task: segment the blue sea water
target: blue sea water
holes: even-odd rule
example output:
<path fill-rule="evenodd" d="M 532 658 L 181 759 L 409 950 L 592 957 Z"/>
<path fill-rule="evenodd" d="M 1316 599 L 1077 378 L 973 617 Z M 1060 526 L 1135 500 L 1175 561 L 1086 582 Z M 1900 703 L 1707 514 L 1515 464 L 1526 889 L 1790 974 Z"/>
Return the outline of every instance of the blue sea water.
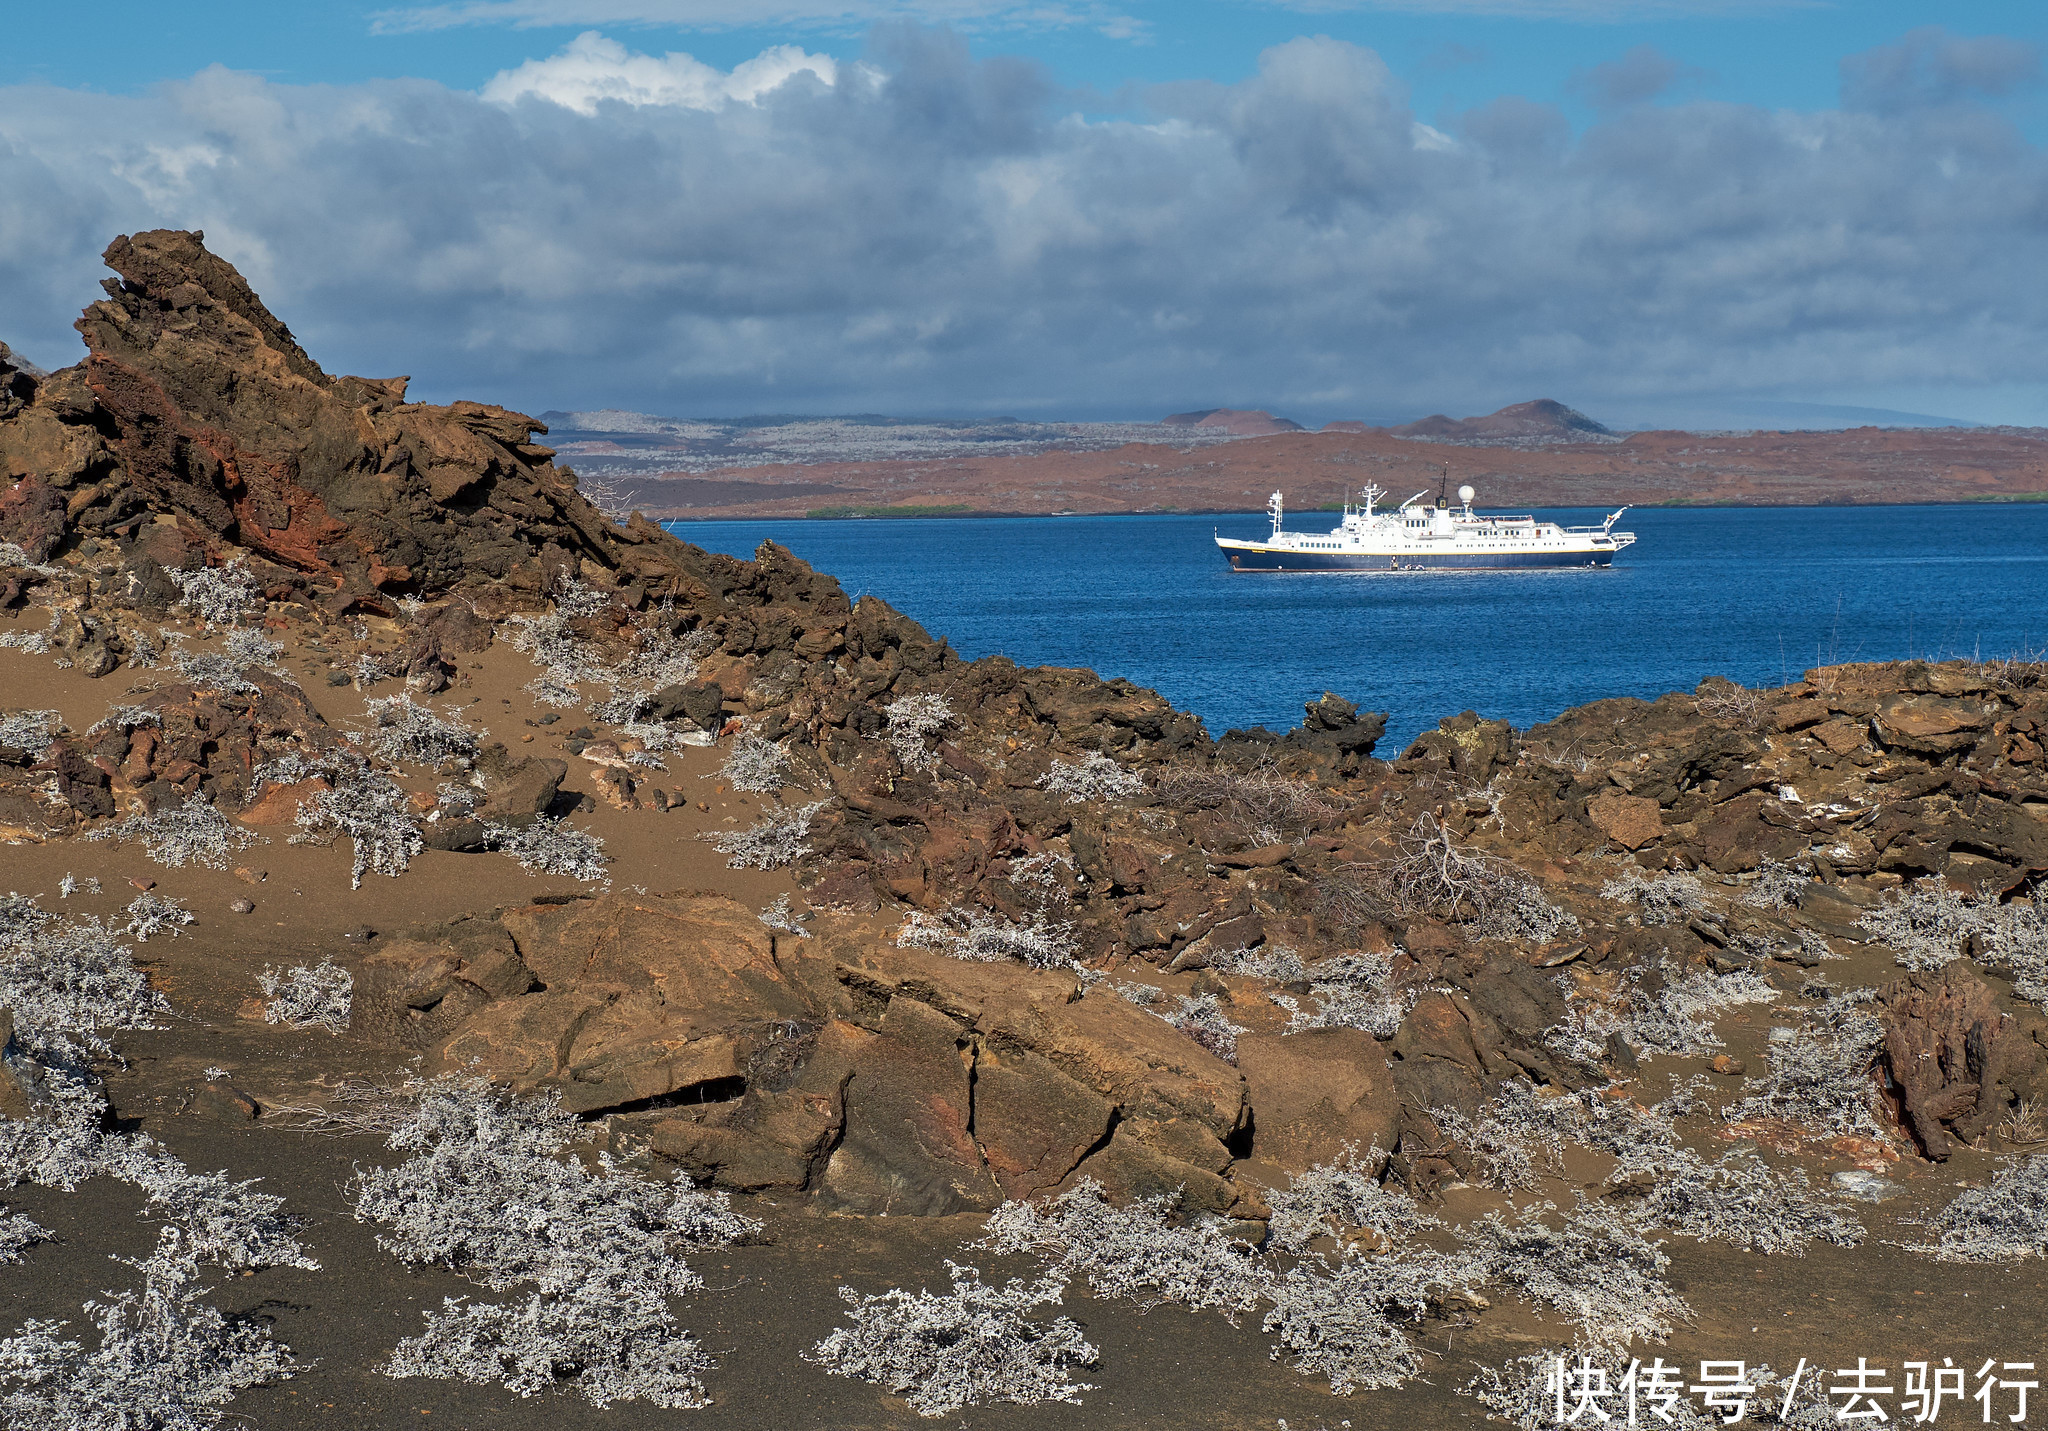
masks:
<path fill-rule="evenodd" d="M 1267 529 L 1259 515 L 670 522 L 683 540 L 741 557 L 771 538 L 840 580 L 850 595 L 876 594 L 970 657 L 1001 653 L 1024 665 L 1082 666 L 1152 687 L 1204 719 L 1212 733 L 1260 723 L 1278 731 L 1299 722 L 1303 703 L 1328 690 L 1390 715 L 1388 746 L 1467 708 L 1525 727 L 1592 699 L 1689 689 L 1713 673 L 1750 685 L 1779 685 L 1820 662 L 1942 656 L 2001 657 L 2048 647 L 2048 505 L 1640 509 L 1619 524 L 1640 537 L 1608 571 L 1485 574 L 1258 575 L 1230 573 L 1211 542 L 1212 531 L 1251 538 Z M 1553 510 L 1539 514 L 1568 523 L 1597 522 L 1604 513 Z"/>

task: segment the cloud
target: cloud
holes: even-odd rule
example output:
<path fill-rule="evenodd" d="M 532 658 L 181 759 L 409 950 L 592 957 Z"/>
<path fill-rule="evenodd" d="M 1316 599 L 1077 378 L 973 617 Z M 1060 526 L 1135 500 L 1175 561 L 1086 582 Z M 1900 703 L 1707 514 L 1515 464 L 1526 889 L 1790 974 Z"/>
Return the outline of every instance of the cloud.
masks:
<path fill-rule="evenodd" d="M 619 406 L 705 416 L 767 410 L 1150 415 L 1215 401 L 1321 412 L 1472 411 L 1539 394 L 1581 402 L 1732 392 L 1899 406 L 1877 394 L 2044 381 L 2048 297 L 2036 261 L 2048 232 L 2048 161 L 2005 119 L 1960 91 L 1941 104 L 1799 113 L 1704 101 L 1633 107 L 1575 134 L 1556 108 L 1512 99 L 1419 127 L 1403 83 L 1372 50 L 1321 38 L 1271 48 L 1248 79 L 1150 87 L 1126 118 L 1082 118 L 1039 67 L 1013 58 L 974 59 L 956 34 L 897 26 L 835 61 L 778 49 L 730 72 L 588 39 L 469 94 L 419 79 L 299 88 L 220 68 L 132 97 L 29 86 L 0 89 L 0 336 L 46 366 L 76 358 L 69 322 L 96 291 L 99 251 L 114 233 L 162 224 L 203 228 L 332 371 L 415 374 L 415 393 L 541 408 Z"/>
<path fill-rule="evenodd" d="M 1591 23 L 1608 23 L 1682 18 L 1749 15 L 1779 10 L 1824 8 L 1832 0 L 1262 0 L 1266 3 L 1306 14 L 1375 11 L 1412 14 Z"/>
<path fill-rule="evenodd" d="M 698 30 L 782 28 L 847 30 L 885 21 L 1054 29 L 1087 26 L 1114 38 L 1139 38 L 1149 27 L 1095 0 L 453 0 L 449 3 L 395 7 L 372 15 L 374 33 L 402 33 L 476 26 L 553 27 L 617 25 L 653 25 Z"/>
<path fill-rule="evenodd" d="M 1932 25 L 1911 31 L 1898 42 L 1843 59 L 1841 68 L 1844 105 L 1852 108 L 1886 112 L 1950 105 L 1984 96 L 1999 96 L 2041 81 L 2041 54 L 2039 45 L 2004 36 L 1960 37 Z"/>
<path fill-rule="evenodd" d="M 777 46 L 725 73 L 684 53 L 671 52 L 661 58 L 631 53 L 622 44 L 588 31 L 551 58 L 530 61 L 494 77 L 482 90 L 484 99 L 509 104 L 530 96 L 593 116 L 600 102 L 618 102 L 636 106 L 655 105 L 708 110 L 736 101 L 754 101 L 800 73 L 828 86 L 837 82 L 838 66 L 830 56 L 807 54 L 794 45 Z"/>
<path fill-rule="evenodd" d="M 1705 72 L 1680 63 L 1649 44 L 1636 45 L 1616 60 L 1600 63 L 1574 73 L 1568 87 L 1596 107 L 1614 109 L 1644 103 L 1670 92 L 1679 82 L 1705 79 Z"/>

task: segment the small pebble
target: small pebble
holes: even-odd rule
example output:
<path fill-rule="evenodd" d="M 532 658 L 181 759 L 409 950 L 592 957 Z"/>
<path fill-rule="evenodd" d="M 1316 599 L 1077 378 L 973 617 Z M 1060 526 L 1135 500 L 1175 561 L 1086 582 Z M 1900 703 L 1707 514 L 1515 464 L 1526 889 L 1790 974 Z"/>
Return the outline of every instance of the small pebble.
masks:
<path fill-rule="evenodd" d="M 247 915 L 254 912 L 255 908 L 254 902 L 246 898 L 241 898 L 232 902 L 229 907 L 232 913 Z"/>
<path fill-rule="evenodd" d="M 156 882 L 151 879 L 139 879 L 131 877 L 126 882 L 142 892 L 147 892 L 155 888 Z"/>
<path fill-rule="evenodd" d="M 267 871 L 244 866 L 239 866 L 232 871 L 237 879 L 249 884 L 259 884 L 267 878 Z"/>
<path fill-rule="evenodd" d="M 348 673 L 341 671 L 331 671 L 327 674 L 326 681 L 330 687 L 340 687 L 349 685 L 351 679 Z"/>
<path fill-rule="evenodd" d="M 1717 1074 L 1733 1076 L 1740 1076 L 1746 1073 L 1746 1065 L 1739 1059 L 1724 1053 L 1715 1056 L 1709 1063 L 1709 1067 Z"/>
<path fill-rule="evenodd" d="M 531 734 L 527 734 L 520 737 L 522 743 L 530 743 L 534 741 L 535 737 Z"/>

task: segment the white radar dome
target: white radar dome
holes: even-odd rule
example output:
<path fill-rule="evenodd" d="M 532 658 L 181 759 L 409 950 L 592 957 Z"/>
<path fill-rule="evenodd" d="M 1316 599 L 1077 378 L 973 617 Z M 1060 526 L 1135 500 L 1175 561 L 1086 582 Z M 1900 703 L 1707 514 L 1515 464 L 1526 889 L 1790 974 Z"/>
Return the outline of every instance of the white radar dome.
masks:
<path fill-rule="evenodd" d="M 1461 503 L 1468 505 L 1472 502 L 1476 494 L 1474 488 L 1469 485 L 1463 485 L 1458 490 L 1458 497 Z"/>

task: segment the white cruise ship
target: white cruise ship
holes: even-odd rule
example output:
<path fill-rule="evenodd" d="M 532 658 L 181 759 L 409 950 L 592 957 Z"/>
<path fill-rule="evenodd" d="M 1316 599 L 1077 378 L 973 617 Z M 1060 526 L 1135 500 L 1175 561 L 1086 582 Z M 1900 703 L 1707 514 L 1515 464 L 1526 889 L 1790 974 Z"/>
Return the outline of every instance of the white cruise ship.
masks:
<path fill-rule="evenodd" d="M 1427 488 L 1390 511 L 1378 511 L 1375 504 L 1387 494 L 1375 484 L 1364 488 L 1362 505 L 1345 505 L 1341 523 L 1324 535 L 1283 531 L 1283 496 L 1275 491 L 1267 505 L 1273 528 L 1269 538 L 1257 542 L 1217 536 L 1216 542 L 1234 572 L 1365 572 L 1449 570 L 1545 569 L 1609 566 L 1615 554 L 1635 542 L 1635 534 L 1612 529 L 1627 507 L 1617 510 L 1598 526 L 1567 528 L 1526 515 L 1478 515 L 1471 509 L 1475 491 L 1468 485 L 1458 489 L 1458 505 L 1420 504 Z"/>

